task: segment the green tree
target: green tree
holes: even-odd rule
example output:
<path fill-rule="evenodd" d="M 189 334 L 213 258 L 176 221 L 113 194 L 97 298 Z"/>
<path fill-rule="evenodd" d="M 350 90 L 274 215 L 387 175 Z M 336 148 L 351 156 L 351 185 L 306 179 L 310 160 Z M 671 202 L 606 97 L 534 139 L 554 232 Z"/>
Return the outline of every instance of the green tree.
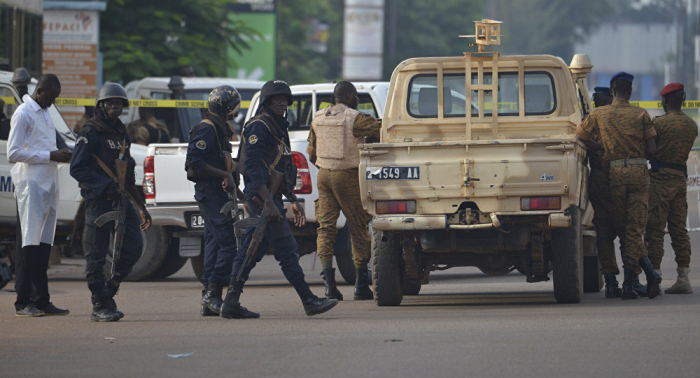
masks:
<path fill-rule="evenodd" d="M 469 50 L 469 41 L 457 36 L 466 34 L 473 34 L 474 28 L 473 21 L 482 19 L 484 0 L 448 0 L 436 1 L 414 0 L 385 0 L 386 9 L 385 13 L 384 78 L 388 80 L 395 67 L 403 60 L 414 57 L 439 56 L 455 56 Z"/>
<path fill-rule="evenodd" d="M 108 0 L 107 10 L 101 15 L 100 47 L 104 54 L 103 67 L 105 80 L 125 83 L 131 80 L 149 76 L 171 76 L 176 66 L 189 65 L 193 67 L 198 76 L 222 76 L 227 66 L 235 67 L 235 62 L 229 60 L 226 55 L 227 45 L 239 50 L 247 47 L 246 40 L 259 37 L 259 33 L 249 26 L 242 23 L 228 22 L 226 18 L 226 0 L 153 0 L 149 1 L 129 0 Z"/>
<path fill-rule="evenodd" d="M 589 33 L 611 14 L 617 14 L 618 9 L 623 2 L 616 2 L 612 0 L 590 0 L 582 1 L 560 0 L 491 0 L 489 8 L 489 16 L 504 22 L 501 52 L 512 54 L 549 54 L 561 57 L 567 62 L 572 56 L 575 42 L 586 40 Z"/>
<path fill-rule="evenodd" d="M 342 63 L 343 19 L 343 0 L 309 0 L 305 1 L 283 0 L 278 0 L 277 7 L 277 36 L 276 77 L 286 81 L 291 85 L 320 82 L 339 78 Z M 305 47 L 308 33 L 311 32 L 311 18 L 326 22 L 329 26 L 328 35 L 328 49 L 325 53 L 317 52 Z"/>

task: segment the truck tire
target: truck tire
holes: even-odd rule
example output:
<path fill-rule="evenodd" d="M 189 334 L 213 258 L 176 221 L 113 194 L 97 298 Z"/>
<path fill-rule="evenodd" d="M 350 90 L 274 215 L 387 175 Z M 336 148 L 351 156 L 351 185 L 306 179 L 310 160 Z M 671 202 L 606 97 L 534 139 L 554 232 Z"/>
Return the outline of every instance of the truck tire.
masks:
<path fill-rule="evenodd" d="M 583 239 L 584 252 L 583 263 L 583 272 L 584 276 L 583 280 L 584 292 L 587 293 L 599 292 L 603 288 L 604 284 L 603 276 L 601 272 L 595 243 L 596 239 L 591 236 L 584 236 Z"/>
<path fill-rule="evenodd" d="M 334 254 L 338 270 L 345 282 L 349 285 L 355 285 L 356 271 L 353 259 L 352 252 L 351 236 L 350 235 L 348 222 L 344 227 L 338 231 L 334 245 Z"/>
<path fill-rule="evenodd" d="M 552 252 L 554 296 L 558 303 L 580 303 L 583 293 L 583 252 L 582 229 L 580 221 L 580 209 L 576 206 L 572 206 L 567 210 L 571 216 L 571 226 L 564 228 L 560 228 L 552 230 Z"/>
<path fill-rule="evenodd" d="M 400 246 L 395 232 L 385 232 L 374 230 L 372 239 L 373 273 L 374 299 L 378 306 L 399 306 L 403 298 L 403 266 Z"/>
<path fill-rule="evenodd" d="M 153 278 L 159 279 L 163 279 L 168 277 L 176 273 L 187 263 L 188 259 L 187 257 L 181 257 L 179 254 L 179 238 L 171 238 L 165 258 L 160 268 L 154 273 Z"/>
<path fill-rule="evenodd" d="M 143 244 L 142 255 L 133 267 L 132 271 L 126 278 L 127 281 L 139 281 L 152 278 L 161 266 L 166 258 L 168 247 L 168 236 L 164 227 L 152 225 L 147 231 L 142 232 Z M 106 258 L 106 261 L 104 269 L 106 278 L 111 272 L 112 261 L 111 252 L 111 245 L 110 252 Z"/>
<path fill-rule="evenodd" d="M 203 255 L 203 251 L 199 256 L 191 257 L 190 259 L 193 270 L 197 279 L 197 280 L 201 282 L 201 278 L 203 274 L 204 266 Z"/>
<path fill-rule="evenodd" d="M 420 281 L 409 281 L 405 280 L 403 284 L 403 295 L 418 295 L 421 289 L 422 285 Z"/>

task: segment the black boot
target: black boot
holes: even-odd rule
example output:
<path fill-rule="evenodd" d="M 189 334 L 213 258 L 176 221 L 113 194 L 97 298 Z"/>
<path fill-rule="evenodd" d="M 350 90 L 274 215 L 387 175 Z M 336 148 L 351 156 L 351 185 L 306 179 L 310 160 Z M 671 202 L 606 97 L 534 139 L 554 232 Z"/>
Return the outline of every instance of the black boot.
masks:
<path fill-rule="evenodd" d="M 250 311 L 246 308 L 240 305 L 239 299 L 243 289 L 230 285 L 226 296 L 220 309 L 220 316 L 229 319 L 236 319 L 259 318 L 261 314 Z"/>
<path fill-rule="evenodd" d="M 323 269 L 322 275 L 324 279 L 325 283 L 325 297 L 329 299 L 336 299 L 342 302 L 343 298 L 342 294 L 337 288 L 335 278 L 335 268 L 329 269 Z"/>
<path fill-rule="evenodd" d="M 308 285 L 304 282 L 303 284 L 295 288 L 302 302 L 305 311 L 308 316 L 311 316 L 323 313 L 329 310 L 338 304 L 338 299 L 327 299 L 319 298 L 312 293 Z"/>
<path fill-rule="evenodd" d="M 625 300 L 628 299 L 637 299 L 639 294 L 635 291 L 633 287 L 634 285 L 634 281 L 637 276 L 634 271 L 625 269 L 624 272 L 624 278 L 622 290 L 621 299 Z"/>
<path fill-rule="evenodd" d="M 622 294 L 622 290 L 618 287 L 618 282 L 616 279 L 616 275 L 612 273 L 604 273 L 605 285 L 605 298 L 620 298 Z"/>
<path fill-rule="evenodd" d="M 222 289 L 223 291 L 222 285 L 215 282 L 208 282 L 208 287 L 201 301 L 202 306 L 207 308 L 210 311 L 218 315 L 220 314 L 222 303 Z"/>
<path fill-rule="evenodd" d="M 369 287 L 368 271 L 367 267 L 363 269 L 356 269 L 356 280 L 354 292 L 354 300 L 373 300 L 373 293 Z"/>
<path fill-rule="evenodd" d="M 205 300 L 207 290 L 202 290 L 202 297 L 200 301 L 200 312 L 201 316 L 219 316 L 219 314 L 211 311 L 203 304 Z"/>
<path fill-rule="evenodd" d="M 91 300 L 92 298 L 93 310 L 91 316 L 91 320 L 97 322 L 113 322 L 120 320 L 119 315 L 111 311 L 106 303 L 104 296 L 98 296 L 93 294 Z"/>
<path fill-rule="evenodd" d="M 117 277 L 113 278 L 115 279 L 111 279 L 105 284 L 104 291 L 104 295 L 105 303 L 109 310 L 117 315 L 121 320 L 124 316 L 124 313 L 118 309 L 115 301 L 114 297 L 117 293 L 120 287 L 121 280 Z"/>
<path fill-rule="evenodd" d="M 648 298 L 651 299 L 659 295 L 660 291 L 660 284 L 662 280 L 661 276 L 653 267 L 651 262 L 648 257 L 644 257 L 639 260 L 639 265 L 643 270 L 645 274 L 647 279 L 647 283 L 646 290 Z"/>
<path fill-rule="evenodd" d="M 647 290 L 645 286 L 640 283 L 638 275 L 635 275 L 633 282 L 633 290 L 641 297 L 647 297 Z"/>

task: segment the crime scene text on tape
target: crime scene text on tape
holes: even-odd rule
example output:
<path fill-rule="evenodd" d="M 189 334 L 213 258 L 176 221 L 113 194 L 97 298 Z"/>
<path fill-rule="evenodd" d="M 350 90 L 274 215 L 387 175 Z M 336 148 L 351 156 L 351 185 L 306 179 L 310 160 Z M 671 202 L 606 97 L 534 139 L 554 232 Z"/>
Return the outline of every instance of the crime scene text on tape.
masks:
<path fill-rule="evenodd" d="M 700 191 L 700 175 L 689 175 L 687 178 L 687 191 L 689 192 Z"/>

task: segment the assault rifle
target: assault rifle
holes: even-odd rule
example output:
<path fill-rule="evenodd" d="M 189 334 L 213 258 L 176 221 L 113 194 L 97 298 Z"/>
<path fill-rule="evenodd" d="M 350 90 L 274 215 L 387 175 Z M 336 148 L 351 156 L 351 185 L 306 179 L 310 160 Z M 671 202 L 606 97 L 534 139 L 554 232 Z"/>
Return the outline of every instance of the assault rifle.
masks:
<path fill-rule="evenodd" d="M 236 280 L 240 283 L 242 272 L 250 266 L 258 250 L 269 221 L 265 215 L 264 210 L 264 203 L 255 196 L 254 201 L 260 208 L 254 233 L 250 244 L 247 249 L 245 258 L 241 266 L 237 275 Z M 270 183 L 268 187 L 270 193 L 273 197 L 277 192 L 284 178 L 284 174 L 273 169 L 270 174 Z M 235 223 L 243 222 L 247 220 L 243 220 Z"/>
<path fill-rule="evenodd" d="M 115 267 L 121 256 L 124 235 L 126 227 L 125 221 L 126 221 L 127 206 L 129 206 L 129 199 L 125 187 L 125 183 L 128 166 L 128 161 L 120 159 L 115 159 L 116 175 L 115 179 L 119 188 L 119 198 L 115 201 L 117 205 L 115 210 L 103 214 L 96 219 L 94 223 L 97 227 L 101 227 L 105 224 L 111 221 L 115 221 L 111 275 L 112 279 L 115 274 Z M 107 168 L 104 165 L 103 169 Z"/>

